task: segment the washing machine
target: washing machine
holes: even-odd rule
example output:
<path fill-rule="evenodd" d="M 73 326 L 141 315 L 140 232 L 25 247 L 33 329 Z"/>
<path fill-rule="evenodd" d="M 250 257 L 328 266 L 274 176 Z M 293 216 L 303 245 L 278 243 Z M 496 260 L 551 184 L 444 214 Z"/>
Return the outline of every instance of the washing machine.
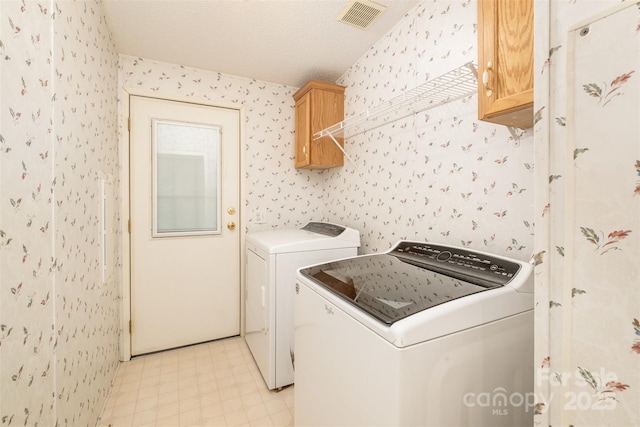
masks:
<path fill-rule="evenodd" d="M 276 389 L 292 384 L 294 380 L 293 319 L 294 288 L 296 270 L 304 266 L 341 258 L 356 256 L 360 241 L 359 231 L 341 225 L 324 222 L 311 222 L 300 229 L 285 229 L 256 232 L 247 234 L 246 245 L 245 339 L 268 388 Z"/>
<path fill-rule="evenodd" d="M 533 425 L 534 400 L 533 333 L 533 268 L 529 263 L 457 247 L 422 242 L 400 241 L 388 252 L 350 258 L 303 268 L 296 274 L 295 319 L 295 340 L 296 372 L 294 422 L 296 426 L 322 426 L 521 427 Z"/>

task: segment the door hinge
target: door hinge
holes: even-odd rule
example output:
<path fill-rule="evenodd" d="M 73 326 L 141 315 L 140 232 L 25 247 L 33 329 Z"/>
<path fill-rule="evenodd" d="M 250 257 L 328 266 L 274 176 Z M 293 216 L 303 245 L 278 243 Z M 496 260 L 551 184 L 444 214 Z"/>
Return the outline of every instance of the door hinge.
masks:
<path fill-rule="evenodd" d="M 133 333 L 132 332 L 132 322 L 133 321 L 129 320 L 128 325 L 129 330 L 129 334 Z"/>
<path fill-rule="evenodd" d="M 128 131 L 131 131 L 131 119 L 130 117 L 126 120 L 128 121 L 127 125 L 128 129 Z"/>
<path fill-rule="evenodd" d="M 131 226 L 131 221 L 129 218 L 128 223 L 128 233 L 131 234 L 132 224 Z"/>

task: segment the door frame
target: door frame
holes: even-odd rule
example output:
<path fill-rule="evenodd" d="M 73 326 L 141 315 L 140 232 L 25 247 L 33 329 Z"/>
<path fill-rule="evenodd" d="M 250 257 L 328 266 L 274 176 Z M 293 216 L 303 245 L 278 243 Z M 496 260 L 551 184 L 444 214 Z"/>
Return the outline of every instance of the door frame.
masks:
<path fill-rule="evenodd" d="M 130 236 L 128 228 L 130 216 L 130 136 L 128 128 L 128 122 L 130 111 L 130 96 L 138 96 L 222 108 L 233 109 L 239 111 L 239 164 L 239 203 L 238 207 L 239 215 L 239 222 L 238 226 L 240 243 L 238 256 L 240 269 L 239 275 L 240 281 L 240 299 L 238 303 L 240 307 L 240 334 L 244 335 L 244 321 L 245 275 L 244 260 L 242 256 L 245 252 L 245 216 L 244 201 L 246 200 L 244 183 L 245 155 L 243 148 L 245 144 L 245 126 L 246 110 L 244 105 L 239 103 L 212 103 L 204 100 L 178 96 L 164 96 L 160 93 L 146 91 L 131 87 L 119 88 L 118 130 L 120 134 L 119 140 L 120 180 L 119 187 L 120 203 L 121 261 L 121 312 L 119 352 L 121 362 L 131 360 L 131 335 L 129 329 L 131 318 L 131 265 Z"/>

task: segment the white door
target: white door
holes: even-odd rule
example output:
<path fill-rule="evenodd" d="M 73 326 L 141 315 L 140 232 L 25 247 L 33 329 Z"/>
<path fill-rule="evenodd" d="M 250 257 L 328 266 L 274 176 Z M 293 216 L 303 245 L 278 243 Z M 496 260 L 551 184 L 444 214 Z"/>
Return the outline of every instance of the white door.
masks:
<path fill-rule="evenodd" d="M 239 112 L 235 110 L 142 97 L 132 96 L 130 100 L 130 129 L 131 307 L 131 354 L 136 355 L 240 334 L 240 250 L 239 231 L 235 226 L 239 217 Z"/>

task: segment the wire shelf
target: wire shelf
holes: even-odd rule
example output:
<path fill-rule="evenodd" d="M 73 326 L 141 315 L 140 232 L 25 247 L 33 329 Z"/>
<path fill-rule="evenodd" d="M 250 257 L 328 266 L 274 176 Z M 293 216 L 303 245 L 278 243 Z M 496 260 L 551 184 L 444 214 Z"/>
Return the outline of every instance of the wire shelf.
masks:
<path fill-rule="evenodd" d="M 477 93 L 477 70 L 475 64 L 469 62 L 398 96 L 384 103 L 348 118 L 341 122 L 324 129 L 314 134 L 314 140 L 325 136 L 333 138 L 348 138 L 394 121 Z"/>

